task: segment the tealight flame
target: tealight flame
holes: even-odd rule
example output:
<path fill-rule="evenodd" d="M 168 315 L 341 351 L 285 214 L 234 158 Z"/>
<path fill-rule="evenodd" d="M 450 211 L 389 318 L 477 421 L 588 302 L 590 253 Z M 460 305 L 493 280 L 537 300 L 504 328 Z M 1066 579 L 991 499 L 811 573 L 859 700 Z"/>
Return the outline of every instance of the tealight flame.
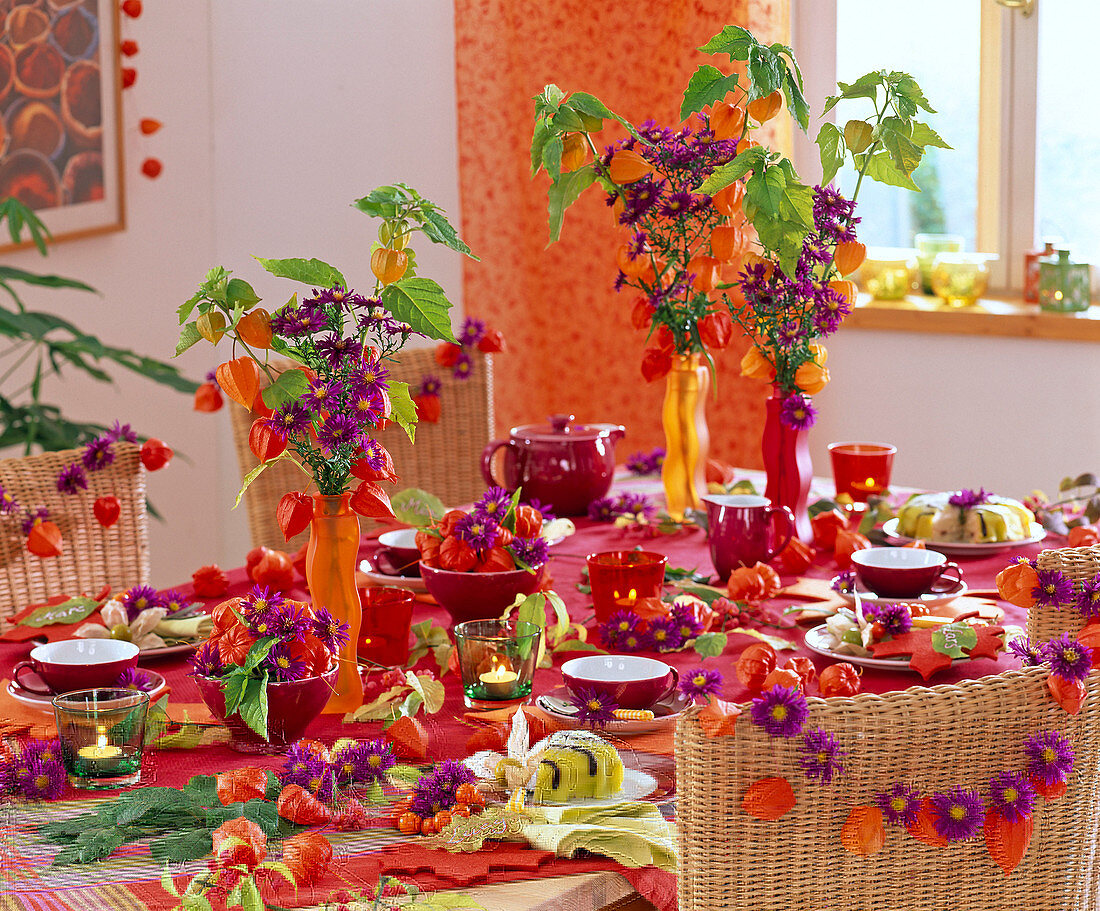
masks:
<path fill-rule="evenodd" d="M 514 673 L 511 665 L 507 658 L 494 654 L 492 657 L 492 669 L 481 676 L 481 679 L 487 682 L 501 682 L 514 678 Z"/>

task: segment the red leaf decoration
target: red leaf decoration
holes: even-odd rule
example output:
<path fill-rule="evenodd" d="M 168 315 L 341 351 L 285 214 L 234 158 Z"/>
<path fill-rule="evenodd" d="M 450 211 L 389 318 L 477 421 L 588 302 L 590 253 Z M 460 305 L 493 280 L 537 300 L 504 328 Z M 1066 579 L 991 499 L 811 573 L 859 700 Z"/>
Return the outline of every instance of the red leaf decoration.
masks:
<path fill-rule="evenodd" d="M 122 12 L 131 18 L 138 18 L 142 13 L 143 7 L 142 0 L 123 0 L 120 7 Z"/>
<path fill-rule="evenodd" d="M 286 541 L 303 531 L 310 525 L 313 515 L 313 498 L 303 492 L 293 491 L 284 495 L 276 509 L 276 518 Z"/>
<path fill-rule="evenodd" d="M 28 551 L 37 556 L 44 558 L 60 556 L 63 551 L 62 536 L 59 527 L 53 522 L 47 520 L 39 522 L 33 526 L 27 537 L 26 544 Z"/>
<path fill-rule="evenodd" d="M 885 828 L 883 823 L 882 812 L 878 807 L 858 806 L 851 810 L 841 830 L 841 843 L 844 848 L 852 853 L 862 856 L 868 856 L 878 852 L 883 848 L 885 840 Z"/>
<path fill-rule="evenodd" d="M 796 801 L 791 784 L 783 777 L 770 777 L 756 781 L 748 788 L 742 801 L 742 809 L 749 815 L 761 820 L 772 821 L 778 819 L 794 807 Z"/>
<path fill-rule="evenodd" d="M 1055 702 L 1070 715 L 1075 715 L 1079 713 L 1083 705 L 1086 695 L 1086 690 L 1082 681 L 1078 680 L 1069 680 L 1050 672 L 1046 681 L 1047 687 Z"/>
<path fill-rule="evenodd" d="M 137 75 L 136 69 L 131 67 L 121 67 L 121 84 L 123 89 L 127 89 L 131 87 L 136 83 Z"/>
<path fill-rule="evenodd" d="M 373 518 L 396 518 L 388 495 L 380 486 L 372 481 L 364 480 L 358 486 L 352 495 L 350 505 L 353 510 L 364 517 Z"/>
<path fill-rule="evenodd" d="M 933 628 L 915 629 L 886 641 L 871 644 L 870 648 L 875 658 L 910 655 L 910 667 L 920 673 L 924 680 L 951 665 L 953 658 L 935 650 L 932 643 Z M 974 628 L 977 635 L 977 644 L 967 653 L 971 658 L 984 657 L 995 658 L 1001 648 L 1004 629 L 997 626 L 980 626 Z"/>
<path fill-rule="evenodd" d="M 921 806 L 915 821 L 907 827 L 909 834 L 919 840 L 934 847 L 945 847 L 949 842 L 937 832 L 933 822 L 931 800 L 926 797 L 922 799 Z"/>
<path fill-rule="evenodd" d="M 93 512 L 98 522 L 106 529 L 112 526 L 119 520 L 121 505 L 119 498 L 113 495 L 107 495 L 96 500 L 93 505 Z"/>
<path fill-rule="evenodd" d="M 144 118 L 139 122 L 140 130 L 143 135 L 151 135 L 157 132 L 163 125 L 160 121 L 153 118 Z"/>
<path fill-rule="evenodd" d="M 278 798 L 276 806 L 278 815 L 292 822 L 303 825 L 315 825 L 326 822 L 331 818 L 330 810 L 314 796 L 297 784 L 292 784 L 284 787 Z"/>
<path fill-rule="evenodd" d="M 120 51 L 123 55 L 128 57 L 136 55 L 138 53 L 139 49 L 137 42 L 131 39 L 127 39 L 120 42 Z"/>
<path fill-rule="evenodd" d="M 987 812 L 984 827 L 985 841 L 989 854 L 1006 875 L 1010 875 L 1020 862 L 1028 849 L 1033 833 L 1033 818 L 1029 815 L 1014 823 L 1009 821 L 1002 815 L 992 812 Z"/>

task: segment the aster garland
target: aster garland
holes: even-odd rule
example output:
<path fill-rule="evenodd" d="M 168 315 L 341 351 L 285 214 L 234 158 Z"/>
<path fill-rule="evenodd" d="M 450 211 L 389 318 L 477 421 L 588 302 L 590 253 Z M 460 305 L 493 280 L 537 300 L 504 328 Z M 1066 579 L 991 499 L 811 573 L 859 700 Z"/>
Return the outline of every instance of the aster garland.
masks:
<path fill-rule="evenodd" d="M 329 749 L 314 741 L 299 741 L 288 749 L 280 779 L 282 785 L 298 784 L 327 804 L 341 800 L 361 787 L 371 788 L 384 782 L 387 772 L 397 764 L 390 744 L 382 740 L 357 741 L 339 740 Z"/>
<path fill-rule="evenodd" d="M 985 805 L 979 792 L 956 786 L 945 792 L 934 793 L 930 798 L 932 823 L 935 831 L 949 842 L 966 840 L 975 836 L 981 831 L 985 815 Z"/>
<path fill-rule="evenodd" d="M 685 671 L 678 686 L 682 694 L 690 698 L 703 697 L 708 701 L 712 695 L 717 695 L 723 685 L 723 676 L 719 670 L 700 667 Z"/>
<path fill-rule="evenodd" d="M 54 800 L 66 791 L 67 777 L 62 761 L 60 742 L 56 739 L 50 740 L 32 739 L 19 746 L 5 758 L 0 758 L 0 796 L 7 794 L 29 800 Z"/>
<path fill-rule="evenodd" d="M 701 623 L 696 619 L 690 606 L 683 603 L 673 603 L 666 616 L 645 620 L 632 609 L 619 609 L 597 628 L 601 640 L 607 647 L 622 652 L 634 652 L 648 650 L 663 652 L 679 651 L 691 647 L 695 640 L 703 631 Z"/>
<path fill-rule="evenodd" d="M 1040 645 L 1040 652 L 1051 668 L 1051 673 L 1066 680 L 1081 681 L 1088 676 L 1092 668 L 1092 649 L 1072 638 L 1069 633 L 1065 633 Z"/>
<path fill-rule="evenodd" d="M 590 503 L 588 509 L 588 517 L 594 521 L 609 522 L 618 522 L 622 520 L 636 524 L 649 524 L 657 516 L 657 507 L 647 495 L 625 492 L 615 497 L 600 497 Z"/>
<path fill-rule="evenodd" d="M 836 737 L 820 728 L 816 728 L 803 734 L 800 750 L 799 763 L 807 778 L 825 784 L 830 784 L 834 776 L 843 775 L 845 770 L 841 758 L 848 754 L 841 750 Z"/>
<path fill-rule="evenodd" d="M 921 795 L 918 790 L 902 782 L 895 782 L 888 791 L 877 794 L 875 798 L 876 805 L 882 810 L 884 817 L 889 824 L 904 827 L 911 825 L 916 821 L 921 808 Z"/>
<path fill-rule="evenodd" d="M 457 802 L 456 792 L 462 784 L 475 784 L 475 774 L 462 763 L 451 760 L 445 760 L 438 763 L 428 772 L 420 776 L 415 784 L 410 811 L 423 818 L 429 818 L 443 810 L 450 810 Z"/>
<path fill-rule="evenodd" d="M 666 454 L 665 447 L 657 447 L 647 453 L 640 451 L 632 454 L 626 459 L 625 466 L 632 474 L 641 476 L 659 473 L 662 467 Z"/>

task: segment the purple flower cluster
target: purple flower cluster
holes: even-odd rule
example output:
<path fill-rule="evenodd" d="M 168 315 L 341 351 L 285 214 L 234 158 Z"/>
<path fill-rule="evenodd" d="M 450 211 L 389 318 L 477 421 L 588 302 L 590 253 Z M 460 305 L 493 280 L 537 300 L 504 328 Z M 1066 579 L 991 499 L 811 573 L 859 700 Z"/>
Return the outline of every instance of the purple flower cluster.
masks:
<path fill-rule="evenodd" d="M 589 687 L 578 687 L 571 695 L 571 703 L 576 709 L 576 717 L 584 725 L 591 728 L 602 727 L 614 719 L 614 711 L 619 707 L 617 702 L 610 696 L 595 688 Z"/>
<path fill-rule="evenodd" d="M 894 636 L 899 636 L 911 630 L 913 623 L 911 610 L 906 605 L 897 603 L 883 603 L 869 605 L 864 608 L 864 616 L 880 624 L 887 635 Z"/>
<path fill-rule="evenodd" d="M 1078 681 L 1085 680 L 1092 668 L 1092 649 L 1077 641 L 1067 632 L 1040 645 L 1039 652 L 1051 668 L 1051 673 L 1066 680 Z"/>
<path fill-rule="evenodd" d="M 132 622 L 145 610 L 163 607 L 167 609 L 167 601 L 165 597 L 158 593 L 156 589 L 150 586 L 134 586 L 124 592 L 118 599 L 120 605 L 126 609 L 128 622 Z"/>
<path fill-rule="evenodd" d="M 800 748 L 799 765 L 810 780 L 819 781 L 823 784 L 830 784 L 834 776 L 843 775 L 845 770 L 841 758 L 848 754 L 840 750 L 836 737 L 820 728 L 816 728 L 803 734 L 803 742 Z"/>
<path fill-rule="evenodd" d="M 1074 752 L 1067 738 L 1058 731 L 1041 731 L 1027 738 L 1024 743 L 1024 751 L 1028 758 L 1027 774 L 1031 779 L 1048 787 L 1065 782 L 1073 769 L 1074 759 Z"/>
<path fill-rule="evenodd" d="M 980 487 L 977 491 L 970 489 L 963 489 L 952 495 L 948 500 L 949 504 L 964 509 L 969 509 L 988 502 L 991 494 Z"/>
<path fill-rule="evenodd" d="M 681 650 L 702 633 L 702 626 L 695 618 L 690 607 L 684 604 L 674 604 L 666 617 L 655 618 L 644 624 L 640 616 L 632 610 L 624 609 L 613 613 L 598 629 L 601 640 L 607 647 L 622 652 L 632 652 L 654 650 L 661 652 L 671 652 Z"/>
<path fill-rule="evenodd" d="M 784 425 L 795 430 L 806 430 L 812 427 L 816 421 L 817 411 L 813 404 L 810 396 L 797 392 L 785 396 L 780 409 L 780 419 Z"/>
<path fill-rule="evenodd" d="M 339 790 L 359 785 L 368 785 L 382 781 L 386 772 L 395 765 L 396 761 L 389 743 L 379 740 L 345 742 L 330 753 L 321 752 L 315 745 L 302 742 L 294 744 L 288 751 L 281 778 L 282 785 L 297 784 L 314 794 L 323 801 L 330 802 L 336 798 Z"/>
<path fill-rule="evenodd" d="M 0 762 L 0 795 L 9 794 L 32 800 L 56 799 L 64 792 L 67 779 L 61 756 L 60 741 L 56 740 L 31 740 L 22 745 L 10 759 Z"/>
<path fill-rule="evenodd" d="M 1076 601 L 1076 608 L 1086 620 L 1094 618 L 1100 614 L 1100 572 L 1090 580 L 1081 583 L 1081 589 Z"/>
<path fill-rule="evenodd" d="M 588 517 L 595 521 L 612 522 L 621 517 L 643 524 L 651 521 L 657 515 L 657 508 L 646 495 L 626 492 L 616 497 L 604 497 L 594 500 L 589 504 Z"/>
<path fill-rule="evenodd" d="M 847 570 L 838 574 L 833 580 L 831 585 L 831 589 L 839 593 L 849 593 L 854 591 L 856 579 L 855 571 Z"/>
<path fill-rule="evenodd" d="M 685 672 L 680 681 L 679 688 L 682 693 L 689 697 L 707 697 L 709 702 L 709 697 L 718 693 L 723 683 L 723 676 L 719 670 L 700 667 Z"/>
<path fill-rule="evenodd" d="M 921 807 L 921 795 L 918 790 L 902 782 L 895 782 L 888 791 L 877 794 L 875 800 L 876 805 L 881 809 L 886 820 L 889 824 L 904 827 L 913 824 L 916 820 Z"/>
<path fill-rule="evenodd" d="M 442 388 L 442 381 L 438 376 L 427 374 L 423 376 L 419 385 L 419 394 L 423 396 L 436 396 L 440 395 Z"/>
<path fill-rule="evenodd" d="M 461 763 L 453 760 L 445 760 L 436 764 L 431 771 L 423 775 L 417 780 L 410 810 L 423 818 L 432 817 L 441 810 L 450 809 L 456 804 L 455 793 L 461 784 L 473 784 L 475 780 L 473 772 Z"/>
<path fill-rule="evenodd" d="M 666 450 L 662 447 L 657 447 L 648 453 L 639 451 L 632 454 L 626 459 L 626 467 L 633 475 L 649 475 L 660 471 L 666 455 Z"/>
<path fill-rule="evenodd" d="M 772 688 L 752 700 L 751 717 L 753 723 L 763 728 L 768 735 L 774 737 L 790 738 L 801 732 L 808 715 L 808 705 L 802 692 L 796 687 L 785 687 L 777 683 Z"/>
<path fill-rule="evenodd" d="M 512 541 L 507 548 L 511 553 L 519 568 L 527 567 L 534 569 L 545 564 L 549 557 L 549 544 L 543 537 L 521 538 L 516 537 Z"/>
<path fill-rule="evenodd" d="M 137 438 L 128 425 L 121 425 L 116 421 L 114 427 L 84 445 L 79 461 L 72 462 L 59 472 L 56 482 L 57 491 L 67 495 L 75 495 L 88 488 L 88 472 L 97 472 L 111 465 L 117 457 L 111 445 L 120 440 L 135 442 Z M 0 512 L 14 512 L 16 505 L 13 499 L 7 504 L 0 503 Z"/>

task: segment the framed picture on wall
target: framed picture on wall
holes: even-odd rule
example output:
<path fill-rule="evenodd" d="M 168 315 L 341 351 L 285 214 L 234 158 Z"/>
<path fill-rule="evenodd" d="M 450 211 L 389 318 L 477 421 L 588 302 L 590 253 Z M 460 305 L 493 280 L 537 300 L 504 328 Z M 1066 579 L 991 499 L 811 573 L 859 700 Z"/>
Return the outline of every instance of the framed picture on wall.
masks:
<path fill-rule="evenodd" d="M 4 13 L 0 38 L 0 199 L 14 196 L 36 212 L 56 242 L 124 228 L 118 39 L 118 0 L 0 0 L 0 10 Z"/>

